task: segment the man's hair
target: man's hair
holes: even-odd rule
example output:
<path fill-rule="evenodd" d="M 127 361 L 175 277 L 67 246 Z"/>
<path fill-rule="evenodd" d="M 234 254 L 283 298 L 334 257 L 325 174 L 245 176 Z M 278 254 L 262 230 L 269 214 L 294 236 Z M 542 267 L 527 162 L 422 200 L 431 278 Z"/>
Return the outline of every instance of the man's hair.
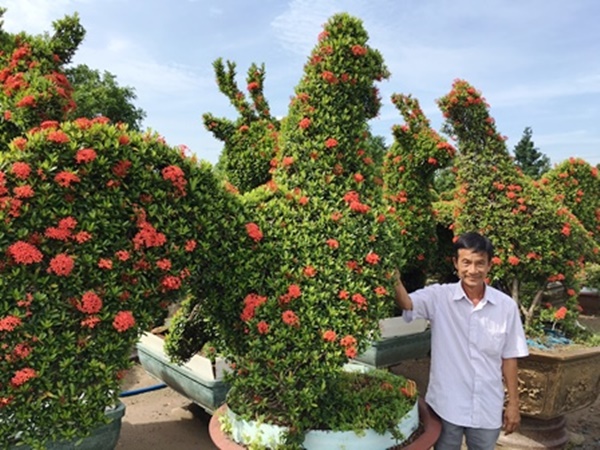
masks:
<path fill-rule="evenodd" d="M 490 240 L 486 237 L 476 232 L 467 232 L 460 235 L 454 244 L 454 254 L 457 258 L 459 249 L 467 249 L 477 253 L 484 253 L 488 255 L 488 261 L 491 261 L 494 255 L 494 249 Z"/>

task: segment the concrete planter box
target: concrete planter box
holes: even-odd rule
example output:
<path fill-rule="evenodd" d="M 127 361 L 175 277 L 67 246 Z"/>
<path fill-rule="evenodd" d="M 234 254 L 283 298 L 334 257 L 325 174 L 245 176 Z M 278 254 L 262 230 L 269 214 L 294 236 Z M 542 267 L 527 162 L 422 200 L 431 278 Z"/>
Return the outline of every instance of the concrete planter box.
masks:
<path fill-rule="evenodd" d="M 398 364 L 405 360 L 425 358 L 429 356 L 431 343 L 431 332 L 427 327 L 427 322 L 422 319 L 417 319 L 407 324 L 401 316 L 381 320 L 380 325 L 382 333 L 382 339 L 378 341 L 373 342 L 369 348 L 363 353 L 357 356 L 355 360 L 372 367 L 379 368 L 387 368 Z"/>
<path fill-rule="evenodd" d="M 218 358 L 213 366 L 210 359 L 196 354 L 187 362 L 180 365 L 170 361 L 163 348 L 164 341 L 161 337 L 148 333 L 143 333 L 137 345 L 138 357 L 141 365 L 149 374 L 162 381 L 171 388 L 200 406 L 212 414 L 215 410 L 225 402 L 225 398 L 230 386 L 223 381 L 223 375 L 228 369 L 227 363 L 222 359 Z"/>

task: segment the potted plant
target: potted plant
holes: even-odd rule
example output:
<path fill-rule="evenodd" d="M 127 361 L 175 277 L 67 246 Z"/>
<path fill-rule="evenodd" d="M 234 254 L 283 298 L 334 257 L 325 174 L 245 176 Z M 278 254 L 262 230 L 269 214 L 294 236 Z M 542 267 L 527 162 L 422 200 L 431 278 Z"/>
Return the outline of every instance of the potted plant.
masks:
<path fill-rule="evenodd" d="M 567 411 L 584 407 L 594 402 L 598 395 L 599 375 L 596 369 L 600 358 L 600 350 L 597 340 L 590 340 L 591 332 L 577 324 L 576 277 L 585 261 L 598 262 L 598 244 L 575 215 L 564 203 L 561 195 L 524 175 L 516 168 L 507 151 L 504 137 L 497 132 L 487 104 L 479 91 L 463 80 L 456 80 L 450 93 L 440 99 L 439 104 L 445 118 L 444 130 L 458 140 L 456 199 L 454 203 L 454 231 L 475 230 L 487 235 L 497 247 L 490 282 L 502 288 L 519 304 L 530 343 L 530 356 L 520 361 L 521 410 L 523 415 L 545 421 L 547 427 L 564 428 L 563 414 Z M 558 281 L 563 284 L 569 297 L 563 306 L 544 305 L 543 296 L 549 283 Z M 558 352 L 538 348 L 548 346 L 557 335 L 569 342 L 593 345 L 589 347 L 570 345 Z M 524 420 L 522 432 L 527 432 L 530 421 Z"/>
<path fill-rule="evenodd" d="M 0 74 L 2 104 L 0 170 L 0 388 L 0 435 L 5 446 L 42 448 L 47 445 L 80 440 L 96 430 L 104 436 L 106 422 L 113 422 L 108 439 L 88 448 L 114 448 L 124 407 L 109 412 L 118 402 L 120 375 L 131 365 L 130 353 L 141 331 L 164 319 L 166 306 L 185 297 L 189 284 L 209 285 L 214 269 L 230 264 L 227 252 L 207 255 L 199 251 L 222 237 L 236 245 L 229 233 L 239 226 L 236 199 L 221 188 L 210 165 L 185 157 L 181 149 L 168 147 L 158 134 L 131 132 L 124 125 L 111 125 L 105 117 L 60 122 L 62 115 L 73 106 L 62 67 L 81 39 L 83 33 L 76 16 L 55 23 L 56 34 L 51 38 L 3 35 Z"/>
<path fill-rule="evenodd" d="M 308 61 L 279 134 L 277 159 L 272 180 L 241 197 L 247 208 L 246 238 L 250 246 L 227 272 L 228 284 L 243 289 L 235 295 L 204 291 L 181 309 L 174 321 L 184 330 L 181 351 L 174 354 L 186 357 L 202 342 L 203 335 L 212 337 L 233 364 L 232 387 L 227 398 L 230 422 L 258 422 L 282 426 L 284 430 L 271 445 L 301 448 L 309 432 L 315 428 L 363 433 L 365 426 L 393 431 L 403 416 L 416 406 L 416 397 L 407 380 L 398 377 L 393 384 L 384 386 L 376 374 L 359 374 L 363 384 L 374 383 L 390 393 L 385 397 L 394 399 L 394 407 L 365 404 L 359 395 L 352 407 L 334 408 L 345 379 L 344 364 L 364 350 L 371 340 L 378 337 L 380 320 L 389 316 L 393 305 L 391 276 L 398 262 L 397 223 L 382 202 L 382 178 L 368 144 L 370 137 L 366 121 L 378 113 L 380 102 L 373 82 L 388 77 L 380 52 L 366 45 L 368 37 L 360 21 L 345 14 L 338 14 L 328 21 Z M 257 446 L 259 437 L 241 434 L 242 444 Z"/>

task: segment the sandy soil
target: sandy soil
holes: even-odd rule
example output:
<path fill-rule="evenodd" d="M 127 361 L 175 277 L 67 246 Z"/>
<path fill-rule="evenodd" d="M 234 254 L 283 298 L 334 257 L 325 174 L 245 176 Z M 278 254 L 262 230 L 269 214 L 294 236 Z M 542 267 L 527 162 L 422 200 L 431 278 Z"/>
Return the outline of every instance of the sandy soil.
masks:
<path fill-rule="evenodd" d="M 183 450 L 209 450 L 218 449 L 212 443 L 208 434 L 208 424 L 211 416 L 201 408 L 169 388 L 165 388 L 121 399 L 127 408 L 122 424 L 122 429 L 117 450 L 168 450 L 172 449 Z M 600 396 L 592 406 L 567 415 L 567 426 L 572 435 L 572 441 L 569 448 L 573 450 L 590 450 L 600 448 Z M 422 392 L 426 384 L 429 364 L 428 359 L 403 362 L 392 370 L 415 380 Z M 128 374 L 124 380 L 123 389 L 128 390 L 153 386 L 159 382 L 144 371 L 140 366 L 136 365 Z M 600 317 L 586 316 L 581 320 L 600 333 Z"/>

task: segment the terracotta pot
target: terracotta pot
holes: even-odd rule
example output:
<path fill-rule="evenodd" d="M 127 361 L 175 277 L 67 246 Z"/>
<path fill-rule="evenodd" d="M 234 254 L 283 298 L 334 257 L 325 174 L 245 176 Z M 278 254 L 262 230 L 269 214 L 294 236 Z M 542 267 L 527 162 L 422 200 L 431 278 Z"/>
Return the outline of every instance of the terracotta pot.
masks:
<path fill-rule="evenodd" d="M 430 449 L 438 438 L 441 432 L 441 421 L 420 397 L 418 404 L 419 417 L 422 424 L 423 432 L 416 439 L 406 446 L 399 446 L 394 448 L 406 450 L 425 450 Z M 231 440 L 221 429 L 221 425 L 218 418 L 225 413 L 227 406 L 223 404 L 215 413 L 212 417 L 209 424 L 209 434 L 215 446 L 221 450 L 246 450 L 246 447 L 239 444 Z M 368 449 L 372 450 L 378 449 Z"/>

